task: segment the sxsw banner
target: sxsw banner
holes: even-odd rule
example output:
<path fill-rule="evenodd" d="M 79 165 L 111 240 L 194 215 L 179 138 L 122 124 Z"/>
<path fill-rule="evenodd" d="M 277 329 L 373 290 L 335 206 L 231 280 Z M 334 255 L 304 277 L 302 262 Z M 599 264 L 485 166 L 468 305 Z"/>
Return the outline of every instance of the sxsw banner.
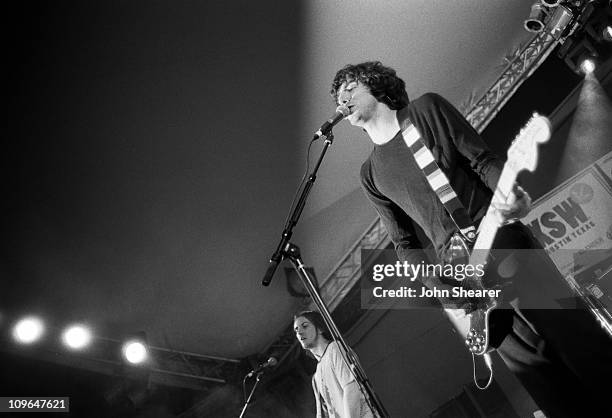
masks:
<path fill-rule="evenodd" d="M 597 295 L 612 299 L 612 287 L 606 290 L 612 280 L 609 276 L 612 263 L 612 151 L 536 201 L 531 212 L 523 219 L 542 244 L 562 274 L 576 276 L 578 267 L 581 272 L 589 271 L 590 277 L 577 281 L 592 293 L 592 286 L 600 279 L 607 295 Z"/>

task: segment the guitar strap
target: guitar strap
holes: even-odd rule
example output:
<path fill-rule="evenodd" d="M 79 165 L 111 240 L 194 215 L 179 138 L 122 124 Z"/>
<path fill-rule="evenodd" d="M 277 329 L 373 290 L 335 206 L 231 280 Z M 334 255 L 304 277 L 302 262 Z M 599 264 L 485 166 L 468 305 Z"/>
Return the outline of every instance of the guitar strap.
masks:
<path fill-rule="evenodd" d="M 402 138 L 412 153 L 417 164 L 423 173 L 433 191 L 434 191 L 446 209 L 457 228 L 468 242 L 473 243 L 476 237 L 476 230 L 466 209 L 452 188 L 447 177 L 437 164 L 432 153 L 425 144 L 419 132 L 409 119 L 397 120 L 399 121 Z M 493 377 L 492 361 L 489 353 L 484 353 L 482 356 L 489 373 L 488 381 L 485 386 L 481 386 L 476 376 L 476 362 L 474 354 L 472 352 L 473 370 L 473 378 L 476 385 L 479 389 L 484 390 L 491 384 Z"/>
<path fill-rule="evenodd" d="M 405 118 L 404 120 L 399 121 L 401 133 L 404 141 L 412 153 L 415 159 L 417 164 L 422 171 L 432 189 L 437 195 L 449 214 L 454 223 L 465 239 L 472 243 L 475 239 L 476 235 L 476 228 L 474 227 L 467 211 L 451 186 L 447 177 L 437 164 L 431 151 L 428 149 L 419 132 L 409 119 Z"/>

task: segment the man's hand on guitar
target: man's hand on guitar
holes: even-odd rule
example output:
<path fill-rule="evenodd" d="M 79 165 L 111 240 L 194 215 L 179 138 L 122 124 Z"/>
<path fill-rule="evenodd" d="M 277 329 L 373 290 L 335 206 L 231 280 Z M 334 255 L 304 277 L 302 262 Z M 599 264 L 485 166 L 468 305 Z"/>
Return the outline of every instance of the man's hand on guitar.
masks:
<path fill-rule="evenodd" d="M 515 184 L 513 189 L 505 203 L 498 202 L 492 203 L 496 210 L 495 212 L 498 219 L 501 224 L 514 222 L 522 218 L 528 214 L 531 208 L 531 199 L 528 193 L 519 186 Z"/>

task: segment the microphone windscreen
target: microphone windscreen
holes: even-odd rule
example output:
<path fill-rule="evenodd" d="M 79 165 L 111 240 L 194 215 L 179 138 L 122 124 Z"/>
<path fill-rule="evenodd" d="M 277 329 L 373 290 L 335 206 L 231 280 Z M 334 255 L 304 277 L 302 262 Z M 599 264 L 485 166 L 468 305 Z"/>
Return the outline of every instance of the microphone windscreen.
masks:
<path fill-rule="evenodd" d="M 350 111 L 348 107 L 344 105 L 340 105 L 336 108 L 336 112 L 342 113 L 341 114 L 345 117 L 346 117 L 350 115 Z"/>

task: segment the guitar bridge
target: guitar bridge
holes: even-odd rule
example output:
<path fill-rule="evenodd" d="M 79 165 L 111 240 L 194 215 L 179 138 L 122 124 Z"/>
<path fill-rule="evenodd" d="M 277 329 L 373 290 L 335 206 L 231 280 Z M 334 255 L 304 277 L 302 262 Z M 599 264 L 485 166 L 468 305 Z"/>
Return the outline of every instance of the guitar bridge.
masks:
<path fill-rule="evenodd" d="M 469 349 L 473 354 L 480 355 L 485 353 L 487 348 L 487 344 L 486 331 L 480 332 L 472 328 L 468 333 L 465 342 Z"/>

